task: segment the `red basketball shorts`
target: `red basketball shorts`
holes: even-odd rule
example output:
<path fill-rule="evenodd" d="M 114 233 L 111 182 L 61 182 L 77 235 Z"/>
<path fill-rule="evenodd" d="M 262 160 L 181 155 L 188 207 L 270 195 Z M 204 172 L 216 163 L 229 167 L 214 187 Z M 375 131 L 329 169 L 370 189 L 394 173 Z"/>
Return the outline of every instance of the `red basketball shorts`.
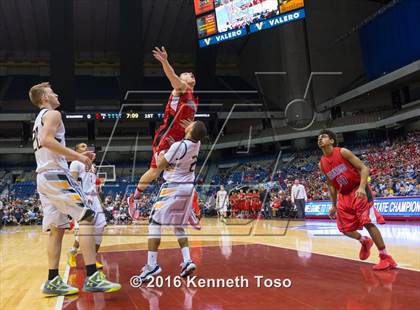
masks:
<path fill-rule="evenodd" d="M 338 198 L 336 220 L 337 226 L 340 232 L 349 232 L 363 229 L 363 226 L 376 221 L 373 208 L 373 199 L 372 194 L 368 187 L 366 190 L 367 197 L 359 198 L 361 197 L 356 197 L 357 188 L 351 192 L 346 194 L 338 194 Z"/>

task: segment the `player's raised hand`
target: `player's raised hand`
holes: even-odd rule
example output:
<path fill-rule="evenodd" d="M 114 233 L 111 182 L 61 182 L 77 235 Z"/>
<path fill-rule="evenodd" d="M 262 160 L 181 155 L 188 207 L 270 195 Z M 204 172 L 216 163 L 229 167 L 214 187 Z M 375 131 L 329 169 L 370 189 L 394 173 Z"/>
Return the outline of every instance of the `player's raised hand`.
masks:
<path fill-rule="evenodd" d="M 85 166 L 86 171 L 88 171 L 90 170 L 92 165 L 92 161 L 88 156 L 83 154 L 84 153 L 80 153 L 79 156 L 79 158 L 77 160 L 83 163 Z"/>
<path fill-rule="evenodd" d="M 164 47 L 162 45 L 161 49 L 157 47 L 155 47 L 153 51 L 153 55 L 158 61 L 162 63 L 167 61 L 168 55 Z"/>
<path fill-rule="evenodd" d="M 92 163 L 95 160 L 96 156 L 96 154 L 94 152 L 90 151 L 86 151 L 81 154 L 84 155 L 91 159 Z"/>
<path fill-rule="evenodd" d="M 175 144 L 175 139 L 171 136 L 167 136 L 166 139 L 166 140 L 171 146 L 174 142 Z"/>
<path fill-rule="evenodd" d="M 182 128 L 186 129 L 193 121 L 194 120 L 188 119 L 183 119 L 185 120 L 181 120 L 180 123 Z"/>

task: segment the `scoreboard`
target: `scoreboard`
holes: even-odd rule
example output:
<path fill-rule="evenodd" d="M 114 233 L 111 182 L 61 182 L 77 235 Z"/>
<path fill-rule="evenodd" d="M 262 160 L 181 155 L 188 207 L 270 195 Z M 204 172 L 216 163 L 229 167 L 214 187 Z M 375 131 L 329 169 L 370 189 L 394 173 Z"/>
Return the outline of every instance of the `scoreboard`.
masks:
<path fill-rule="evenodd" d="M 216 24 L 216 19 L 215 14 L 210 14 L 205 16 L 204 16 L 197 19 L 197 25 L 199 39 L 200 38 L 208 37 L 217 33 Z"/>
<path fill-rule="evenodd" d="M 245 36 L 246 35 L 275 27 L 301 19 L 305 18 L 304 0 L 194 0 L 194 5 L 197 29 L 199 40 L 199 46 L 204 47 Z"/>
<path fill-rule="evenodd" d="M 161 112 L 147 112 L 133 111 L 121 112 L 113 111 L 111 112 L 97 112 L 75 113 L 62 113 L 65 120 L 74 121 L 84 121 L 88 120 L 97 121 L 105 121 L 128 120 L 138 121 L 143 120 L 157 120 L 155 121 L 163 120 L 165 114 Z M 196 118 L 210 118 L 214 116 L 210 113 L 203 113 L 199 114 L 196 114 Z"/>
<path fill-rule="evenodd" d="M 195 0 L 194 2 L 194 6 L 196 14 L 197 15 L 199 15 L 205 13 L 214 9 L 214 4 L 213 0 Z"/>

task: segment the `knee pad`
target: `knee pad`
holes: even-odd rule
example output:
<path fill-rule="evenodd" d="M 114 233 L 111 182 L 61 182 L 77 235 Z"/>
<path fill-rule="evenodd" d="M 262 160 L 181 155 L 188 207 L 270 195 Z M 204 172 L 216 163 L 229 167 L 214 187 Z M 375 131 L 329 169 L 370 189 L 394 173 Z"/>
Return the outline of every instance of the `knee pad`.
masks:
<path fill-rule="evenodd" d="M 187 238 L 185 230 L 183 227 L 175 227 L 174 230 L 175 235 L 178 240 L 181 239 Z"/>
<path fill-rule="evenodd" d="M 153 223 L 149 225 L 149 229 L 148 238 L 151 239 L 160 239 L 161 237 L 161 225 L 155 224 Z"/>

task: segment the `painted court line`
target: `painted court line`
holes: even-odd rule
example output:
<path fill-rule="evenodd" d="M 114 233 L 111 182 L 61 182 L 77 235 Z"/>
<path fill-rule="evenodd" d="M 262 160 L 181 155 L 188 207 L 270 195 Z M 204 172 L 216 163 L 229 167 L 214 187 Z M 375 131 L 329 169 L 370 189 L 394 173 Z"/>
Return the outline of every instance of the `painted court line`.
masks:
<path fill-rule="evenodd" d="M 307 251 L 299 250 L 300 252 L 304 252 L 314 254 L 333 257 L 343 259 L 354 261 L 367 264 L 373 264 L 373 263 L 368 261 L 364 261 L 357 259 L 341 256 L 331 254 L 321 253 L 317 251 L 313 251 L 309 252 Z M 420 270 L 413 268 L 409 267 L 405 267 L 408 265 L 406 264 L 398 264 L 397 270 L 399 269 L 403 269 L 418 272 L 420 272 Z M 287 249 L 291 250 L 298 251 L 297 249 L 290 247 L 280 246 L 272 244 L 262 243 L 259 244 L 269 246 Z"/>
<path fill-rule="evenodd" d="M 57 299 L 57 304 L 56 302 L 55 310 L 61 310 L 63 305 L 65 296 L 59 296 Z M 64 283 L 67 283 L 68 281 L 70 270 L 70 265 L 68 264 L 66 264 L 66 268 L 65 270 L 63 279 Z"/>

